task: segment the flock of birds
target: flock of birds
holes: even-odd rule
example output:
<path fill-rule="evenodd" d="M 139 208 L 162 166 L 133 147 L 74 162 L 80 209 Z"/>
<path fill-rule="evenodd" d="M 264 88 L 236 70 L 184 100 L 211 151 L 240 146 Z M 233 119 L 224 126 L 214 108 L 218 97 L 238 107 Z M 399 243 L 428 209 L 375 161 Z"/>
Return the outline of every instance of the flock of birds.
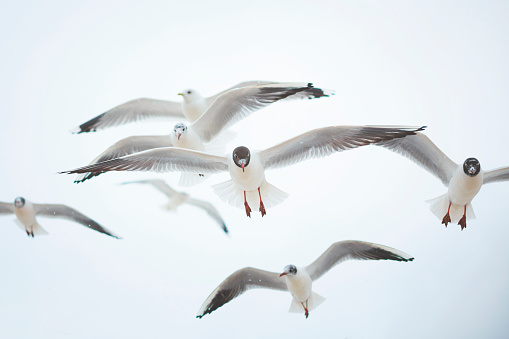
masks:
<path fill-rule="evenodd" d="M 283 201 L 289 195 L 265 180 L 265 170 L 285 167 L 308 159 L 328 156 L 334 153 L 371 145 L 382 147 L 405 156 L 435 175 L 448 188 L 447 193 L 429 201 L 431 211 L 446 225 L 456 221 L 464 230 L 467 220 L 476 218 L 471 203 L 483 184 L 509 180 L 509 167 L 488 171 L 482 169 L 477 158 L 468 158 L 461 165 L 451 161 L 422 131 L 427 127 L 397 126 L 333 126 L 315 129 L 264 150 L 256 151 L 240 145 L 224 156 L 223 146 L 234 136 L 227 130 L 234 124 L 260 109 L 279 101 L 298 99 L 312 99 L 332 96 L 334 91 L 317 88 L 309 83 L 284 83 L 260 81 L 248 81 L 236 85 L 208 98 L 202 97 L 196 90 L 188 89 L 178 94 L 183 97 L 182 103 L 144 98 L 133 100 L 120 105 L 80 125 L 72 132 L 85 133 L 151 118 L 166 118 L 183 120 L 175 124 L 170 135 L 146 136 L 132 136 L 119 141 L 104 151 L 88 165 L 61 173 L 77 173 L 76 183 L 83 182 L 106 172 L 123 171 L 181 172 L 179 186 L 192 186 L 200 184 L 214 173 L 229 172 L 231 180 L 213 185 L 214 192 L 224 201 L 245 210 L 246 215 L 250 218 L 254 208 L 264 216 L 269 208 Z M 222 282 L 208 297 L 197 314 L 198 318 L 212 312 L 251 288 L 266 288 L 289 291 L 293 297 L 290 312 L 304 312 L 307 319 L 310 311 L 318 306 L 325 298 L 312 291 L 312 283 L 336 265 L 349 259 L 412 261 L 414 257 L 390 247 L 361 241 L 341 241 L 333 244 L 317 259 L 307 267 L 286 266 L 281 274 L 248 267 L 236 271 Z M 31 237 L 48 233 L 37 223 L 36 216 L 67 218 L 99 232 L 117 238 L 115 234 L 73 208 L 64 205 L 36 204 L 18 196 L 13 203 L 0 203 L 0 214 L 15 214 L 19 225 Z M 229 231 L 215 207 L 208 202 L 192 198 L 186 193 L 175 191 L 162 180 L 140 180 L 124 184 L 149 184 L 169 197 L 168 209 L 172 210 L 185 202 L 206 211 L 225 233 Z"/>

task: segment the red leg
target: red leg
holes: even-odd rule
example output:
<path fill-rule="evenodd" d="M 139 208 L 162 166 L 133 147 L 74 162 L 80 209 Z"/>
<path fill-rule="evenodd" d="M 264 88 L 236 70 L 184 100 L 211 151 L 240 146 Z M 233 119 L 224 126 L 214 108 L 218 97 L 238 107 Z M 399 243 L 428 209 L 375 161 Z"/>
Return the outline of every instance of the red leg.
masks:
<path fill-rule="evenodd" d="M 462 231 L 465 227 L 466 229 L 466 204 L 464 207 L 464 213 L 463 217 L 459 220 L 458 225 L 462 226 L 461 227 L 461 229 Z"/>
<path fill-rule="evenodd" d="M 442 224 L 445 224 L 446 228 L 448 224 L 449 223 L 451 222 L 450 213 L 449 215 L 451 204 L 452 204 L 450 201 L 448 209 L 447 214 L 443 217 Z"/>
<path fill-rule="evenodd" d="M 249 206 L 247 202 L 246 195 L 246 191 L 244 191 L 244 202 L 246 213 L 247 216 L 250 217 L 251 208 Z"/>
<path fill-rule="evenodd" d="M 309 314 L 308 308 L 307 307 L 308 301 L 306 299 L 305 305 L 306 303 L 305 307 L 303 302 L 302 304 L 305 310 L 305 315 L 306 319 L 308 318 Z"/>
<path fill-rule="evenodd" d="M 266 211 L 264 205 L 262 201 L 261 195 L 260 188 L 258 188 L 258 191 L 260 199 L 260 206 L 259 210 L 261 213 L 263 218 L 264 215 L 266 215 Z"/>

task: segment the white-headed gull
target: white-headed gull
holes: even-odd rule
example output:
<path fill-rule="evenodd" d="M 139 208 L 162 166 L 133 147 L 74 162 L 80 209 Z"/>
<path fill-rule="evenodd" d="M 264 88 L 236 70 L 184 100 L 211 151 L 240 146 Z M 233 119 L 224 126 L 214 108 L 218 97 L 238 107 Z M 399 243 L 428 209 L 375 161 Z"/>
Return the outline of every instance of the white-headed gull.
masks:
<path fill-rule="evenodd" d="M 476 158 L 469 158 L 464 161 L 462 165 L 457 164 L 448 157 L 425 135 L 421 133 L 415 133 L 417 134 L 401 140 L 393 140 L 380 143 L 381 146 L 400 154 L 412 160 L 427 170 L 441 180 L 444 185 L 448 187 L 448 192 L 434 199 L 428 200 L 432 213 L 436 215 L 446 227 L 449 222 L 458 222 L 462 230 L 466 227 L 466 220 L 474 219 L 475 215 L 472 207 L 471 202 L 480 190 L 483 184 L 509 180 L 509 167 L 501 168 L 489 171 L 482 170 L 480 163 Z"/>
<path fill-rule="evenodd" d="M 176 191 L 165 182 L 159 179 L 154 179 L 150 180 L 143 180 L 127 182 L 122 184 L 148 184 L 154 187 L 158 190 L 163 193 L 169 198 L 169 202 L 165 206 L 167 210 L 172 211 L 176 210 L 181 204 L 189 204 L 202 209 L 220 226 L 224 233 L 228 234 L 228 230 L 224 221 L 215 207 L 209 202 L 202 200 L 191 198 L 188 193 Z"/>
<path fill-rule="evenodd" d="M 176 102 L 145 98 L 141 98 L 129 101 L 99 115 L 70 131 L 76 133 L 94 132 L 98 130 L 146 119 L 153 118 L 176 118 L 180 120 L 184 119 L 191 123 L 197 120 L 206 110 L 210 108 L 218 98 L 231 91 L 242 89 L 253 88 L 265 85 L 282 85 L 285 83 L 265 81 L 246 81 L 231 87 L 211 97 L 204 98 L 195 89 L 187 89 L 178 94 L 184 97 L 182 102 Z M 333 95 L 333 91 L 311 87 L 305 91 L 292 93 L 287 99 L 310 99 Z M 249 99 L 251 104 L 259 104 L 264 105 L 264 100 L 257 102 L 256 98 L 237 97 L 236 95 L 229 95 L 227 100 L 223 100 L 223 104 L 227 106 L 234 106 L 238 104 L 245 105 Z M 277 99 L 278 101 L 287 97 Z"/>
<path fill-rule="evenodd" d="M 238 270 L 225 279 L 210 295 L 205 301 L 198 312 L 197 319 L 212 312 L 252 288 L 264 288 L 289 291 L 293 298 L 289 312 L 298 313 L 304 312 L 307 319 L 309 312 L 321 304 L 326 299 L 312 291 L 312 283 L 338 264 L 347 260 L 380 260 L 411 261 L 415 259 L 409 255 L 390 247 L 367 242 L 349 240 L 337 242 L 332 245 L 317 259 L 311 264 L 305 267 L 297 267 L 293 265 L 286 265 L 282 273 L 271 272 L 249 267 Z"/>
<path fill-rule="evenodd" d="M 65 205 L 57 204 L 36 204 L 29 201 L 22 197 L 17 197 L 13 203 L 8 203 L 0 202 L 0 215 L 5 214 L 15 214 L 17 218 L 16 221 L 21 228 L 25 230 L 28 236 L 41 235 L 48 234 L 38 223 L 35 216 L 62 218 L 70 220 L 78 223 L 96 231 L 100 232 L 115 238 L 120 238 L 96 222 L 74 209 Z"/>
<path fill-rule="evenodd" d="M 339 152 L 379 142 L 407 136 L 424 129 L 424 127 L 340 126 L 332 126 L 316 129 L 308 132 L 265 150 L 257 152 L 251 152 L 247 147 L 241 146 L 234 149 L 231 156 L 217 156 L 201 152 L 172 147 L 154 149 L 60 173 L 76 173 L 116 171 L 142 171 L 169 172 L 214 173 L 228 171 L 232 179 L 214 186 L 214 190 L 222 199 L 235 206 L 244 207 L 249 218 L 251 210 L 250 205 L 254 205 L 264 217 L 267 208 L 280 202 L 286 198 L 287 194 L 265 181 L 265 170 L 288 166 L 307 159 L 323 157 Z"/>
<path fill-rule="evenodd" d="M 282 99 L 299 94 L 301 98 L 305 97 L 314 98 L 321 96 L 328 96 L 330 92 L 314 88 L 310 83 L 274 83 L 270 84 L 255 85 L 232 89 L 216 97 L 212 105 L 193 123 L 189 125 L 181 122 L 174 125 L 173 132 L 166 136 L 133 136 L 121 140 L 106 150 L 92 161 L 91 164 L 105 161 L 122 156 L 158 147 L 176 147 L 200 151 L 210 151 L 214 148 L 204 146 L 216 138 L 233 124 L 245 118 L 256 111 Z M 184 186 L 196 185 L 205 179 L 204 174 L 183 173 L 179 185 Z M 102 173 L 86 173 L 77 177 L 75 181 L 77 183 L 85 181 Z"/>

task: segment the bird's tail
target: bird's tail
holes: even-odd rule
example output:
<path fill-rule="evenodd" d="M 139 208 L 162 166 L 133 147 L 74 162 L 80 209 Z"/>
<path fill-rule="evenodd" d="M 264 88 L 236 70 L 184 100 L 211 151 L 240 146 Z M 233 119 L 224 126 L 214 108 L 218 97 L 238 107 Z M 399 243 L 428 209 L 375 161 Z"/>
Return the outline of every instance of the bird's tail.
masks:
<path fill-rule="evenodd" d="M 27 227 L 19 221 L 20 220 L 15 219 L 16 224 L 24 231 L 34 235 L 35 236 L 43 235 L 47 235 L 49 233 L 41 227 L 37 222 L 34 222 L 31 226 Z"/>
<path fill-rule="evenodd" d="M 237 187 L 232 180 L 228 180 L 228 181 L 218 184 L 212 186 L 215 193 L 224 201 L 233 206 L 243 209 L 244 207 L 244 191 Z M 285 200 L 288 196 L 288 194 L 265 181 L 261 184 L 260 189 L 261 195 L 265 208 L 269 208 L 278 204 Z M 253 210 L 258 210 L 260 205 L 259 200 L 258 190 L 246 191 L 246 198 L 248 203 Z"/>
<path fill-rule="evenodd" d="M 449 200 L 447 193 L 436 198 L 425 201 L 430 204 L 430 210 L 435 216 L 441 220 L 443 219 L 447 212 L 449 207 Z M 451 204 L 449 212 L 451 219 L 451 223 L 455 223 L 460 220 L 464 213 L 464 205 Z M 466 219 L 468 220 L 477 218 L 476 217 L 472 206 L 470 202 L 466 206 Z"/>
<path fill-rule="evenodd" d="M 318 294 L 314 292 L 313 291 L 310 297 L 307 301 L 307 305 L 308 311 L 311 311 L 319 306 L 326 298 L 325 298 Z M 291 313 L 302 313 L 304 310 L 302 303 L 293 298 L 289 311 Z"/>
<path fill-rule="evenodd" d="M 182 173 L 179 182 L 179 186 L 185 187 L 189 187 L 194 186 L 204 181 L 209 176 L 205 175 L 198 174 L 192 173 Z"/>

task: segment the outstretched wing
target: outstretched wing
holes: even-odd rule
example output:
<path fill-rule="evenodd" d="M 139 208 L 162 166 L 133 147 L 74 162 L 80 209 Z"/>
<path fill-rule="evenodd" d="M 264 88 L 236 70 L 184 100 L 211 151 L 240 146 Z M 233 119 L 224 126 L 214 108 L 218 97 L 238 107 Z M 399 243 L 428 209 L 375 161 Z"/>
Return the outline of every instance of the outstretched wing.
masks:
<path fill-rule="evenodd" d="M 189 204 L 193 205 L 202 209 L 217 223 L 226 234 L 228 234 L 228 230 L 224 221 L 219 213 L 215 207 L 210 203 L 206 201 L 190 198 L 186 201 Z"/>
<path fill-rule="evenodd" d="M 13 203 L 8 203 L 0 202 L 0 214 L 13 214 L 14 212 L 14 207 Z"/>
<path fill-rule="evenodd" d="M 336 152 L 340 152 L 375 143 L 396 138 L 402 138 L 406 136 L 415 134 L 418 131 L 422 130 L 426 127 L 403 127 L 347 126 L 332 126 L 313 130 L 274 146 L 259 153 L 261 162 L 265 165 L 265 169 L 273 169 L 288 166 L 307 159 L 324 157 Z"/>
<path fill-rule="evenodd" d="M 88 217 L 76 210 L 68 206 L 60 204 L 34 204 L 35 209 L 37 215 L 67 219 L 78 223 L 96 231 L 100 232 L 115 238 L 120 238 L 116 235 L 108 230 L 92 219 Z"/>
<path fill-rule="evenodd" d="M 98 173 L 110 171 L 141 171 L 164 172 L 185 172 L 201 174 L 214 173 L 228 170 L 227 159 L 223 157 L 211 155 L 206 153 L 185 149 L 173 147 L 164 147 L 145 151 L 107 161 L 86 166 L 74 170 L 59 172 L 68 174 L 75 173 L 84 173 L 89 172 L 94 173 Z"/>
<path fill-rule="evenodd" d="M 76 133 L 94 132 L 100 129 L 121 125 L 141 120 L 152 118 L 174 118 L 185 119 L 181 106 L 181 103 L 169 101 L 146 98 L 141 98 L 132 100 L 115 107 L 108 111 L 97 116 L 70 131 Z"/>
<path fill-rule="evenodd" d="M 503 167 L 505 168 L 501 168 L 485 172 L 484 175 L 483 180 L 483 184 L 484 184 L 503 181 L 508 181 L 509 179 L 509 167 Z"/>
<path fill-rule="evenodd" d="M 305 268 L 312 280 L 316 280 L 336 265 L 347 260 L 385 260 L 408 261 L 412 261 L 414 258 L 403 252 L 390 247 L 362 241 L 341 241 L 333 244 L 316 260 Z"/>
<path fill-rule="evenodd" d="M 322 90 L 313 88 L 312 84 L 302 83 L 278 83 L 274 84 L 267 84 L 243 87 L 230 90 L 220 95 L 216 99 L 203 115 L 196 121 L 192 124 L 192 128 L 200 135 L 204 142 L 209 142 L 223 131 L 235 123 L 245 118 L 254 112 L 280 100 L 287 98 L 297 93 L 306 92 L 308 97 L 314 97 L 327 96 Z"/>
<path fill-rule="evenodd" d="M 161 136 L 133 136 L 122 139 L 107 149 L 92 161 L 90 164 L 102 162 L 150 149 L 173 146 L 169 135 L 165 135 Z M 101 174 L 101 172 L 97 173 L 89 173 L 81 174 L 75 179 L 74 183 L 80 183 L 92 178 Z"/>
<path fill-rule="evenodd" d="M 205 315 L 210 313 L 237 297 L 248 290 L 254 288 L 266 288 L 286 291 L 287 289 L 286 283 L 284 279 L 280 279 L 277 273 L 256 269 L 257 268 L 246 267 L 235 272 L 223 281 L 210 295 L 203 304 L 197 314 L 197 318 L 201 318 Z"/>
<path fill-rule="evenodd" d="M 174 198 L 176 196 L 184 194 L 179 192 L 178 192 L 171 188 L 164 180 L 158 179 L 152 179 L 148 180 L 143 180 L 131 181 L 122 183 L 123 185 L 126 184 L 148 184 L 152 186 L 164 194 L 170 199 Z"/>

